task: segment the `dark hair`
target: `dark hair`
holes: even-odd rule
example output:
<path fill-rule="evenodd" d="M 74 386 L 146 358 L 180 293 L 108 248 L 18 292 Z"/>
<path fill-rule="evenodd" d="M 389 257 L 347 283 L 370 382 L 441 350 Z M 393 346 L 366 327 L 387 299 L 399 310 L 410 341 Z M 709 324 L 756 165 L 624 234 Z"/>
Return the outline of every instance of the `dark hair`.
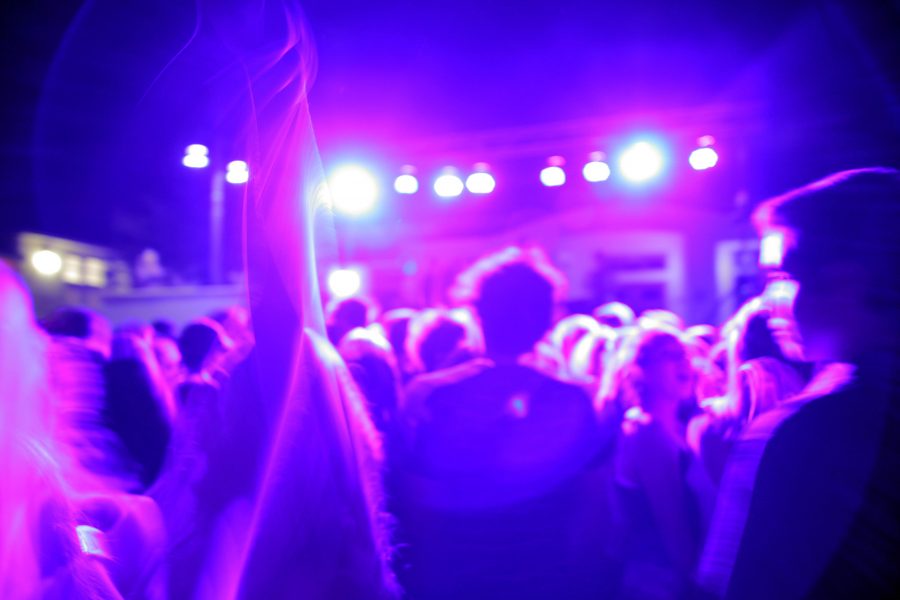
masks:
<path fill-rule="evenodd" d="M 406 369 L 407 365 L 407 355 L 406 344 L 410 323 L 416 312 L 410 309 L 394 309 L 383 314 L 381 318 L 386 337 L 390 344 L 397 359 L 398 365 L 401 370 Z"/>
<path fill-rule="evenodd" d="M 85 339 L 91 336 L 93 315 L 90 310 L 74 307 L 63 307 L 53 312 L 45 318 L 41 320 L 41 324 L 45 331 L 54 336 L 71 337 Z"/>
<path fill-rule="evenodd" d="M 350 297 L 331 302 L 327 308 L 328 337 L 333 344 L 337 345 L 346 333 L 357 327 L 367 327 L 373 315 L 374 307 L 372 301 L 359 297 Z"/>
<path fill-rule="evenodd" d="M 395 414 L 400 404 L 400 377 L 393 352 L 388 341 L 379 334 L 362 328 L 356 328 L 347 333 L 342 340 L 338 349 L 360 391 L 368 402 L 370 414 L 377 429 L 385 433 L 391 426 L 395 418 Z"/>
<path fill-rule="evenodd" d="M 165 319 L 157 319 L 152 322 L 152 326 L 156 336 L 176 340 L 178 336 L 176 335 L 177 327 L 173 322 Z"/>
<path fill-rule="evenodd" d="M 767 201 L 756 209 L 752 220 L 761 234 L 779 230 L 788 236 L 788 243 L 794 247 L 791 256 L 792 266 L 808 273 L 825 265 L 847 261 L 863 266 L 869 273 L 883 276 L 872 281 L 872 291 L 881 296 L 882 301 L 894 305 L 900 295 L 896 273 L 900 272 L 900 171 L 888 168 L 868 168 L 840 172 Z"/>
<path fill-rule="evenodd" d="M 754 359 L 765 357 L 769 357 L 786 360 L 768 324 L 770 316 L 770 311 L 763 309 L 748 316 L 741 334 L 738 350 L 740 362 L 744 362 Z"/>
<path fill-rule="evenodd" d="M 178 344 L 182 355 L 182 361 L 189 372 L 194 373 L 201 371 L 204 367 L 208 356 L 214 351 L 227 349 L 230 343 L 220 325 L 210 319 L 201 319 L 190 324 L 184 328 L 178 340 Z"/>
<path fill-rule="evenodd" d="M 407 341 L 407 354 L 418 371 L 431 372 L 450 366 L 463 349 L 471 345 L 469 341 L 470 336 L 464 324 L 453 318 L 450 312 L 442 309 L 432 309 L 421 312 L 413 318 L 409 326 Z"/>
<path fill-rule="evenodd" d="M 474 306 L 480 318 L 486 348 L 489 354 L 518 355 L 530 351 L 552 325 L 554 305 L 566 282 L 561 273 L 552 266 L 544 253 L 537 249 L 525 250 L 513 247 L 481 259 L 459 277 L 453 293 L 457 300 L 467 301 Z"/>

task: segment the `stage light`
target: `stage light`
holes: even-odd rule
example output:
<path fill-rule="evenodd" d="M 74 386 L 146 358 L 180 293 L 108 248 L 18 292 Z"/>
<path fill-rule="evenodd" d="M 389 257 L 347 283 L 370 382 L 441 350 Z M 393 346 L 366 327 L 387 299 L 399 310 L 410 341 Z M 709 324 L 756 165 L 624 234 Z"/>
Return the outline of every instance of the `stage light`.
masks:
<path fill-rule="evenodd" d="M 227 182 L 233 184 L 242 184 L 247 182 L 249 178 L 249 169 L 247 163 L 241 160 L 235 160 L 228 163 L 225 177 Z"/>
<path fill-rule="evenodd" d="M 378 195 L 378 185 L 374 177 L 366 170 L 358 166 L 345 166 L 334 171 L 329 179 L 329 187 L 333 205 L 335 209 L 346 214 L 356 216 L 365 214 L 374 208 Z"/>
<path fill-rule="evenodd" d="M 593 160 L 587 163 L 586 163 L 583 169 L 583 175 L 586 181 L 594 183 L 606 181 L 610 177 L 611 171 L 609 165 L 605 162 L 598 160 Z"/>
<path fill-rule="evenodd" d="M 760 243 L 760 250 L 759 265 L 765 267 L 778 267 L 782 266 L 785 247 L 784 233 L 781 231 L 770 231 L 763 236 Z"/>
<path fill-rule="evenodd" d="M 191 144 L 185 148 L 185 155 L 182 160 L 183 165 L 190 168 L 206 168 L 209 164 L 209 150 L 205 145 L 199 144 Z"/>
<path fill-rule="evenodd" d="M 434 183 L 434 191 L 439 197 L 446 198 L 451 198 L 459 196 L 463 191 L 465 186 L 462 180 L 455 174 L 447 173 L 438 177 Z"/>
<path fill-rule="evenodd" d="M 540 175 L 540 180 L 543 185 L 550 187 L 562 186 L 566 180 L 566 175 L 564 170 L 559 166 L 548 166 L 541 170 Z"/>
<path fill-rule="evenodd" d="M 38 273 L 45 276 L 53 276 L 57 274 L 61 271 L 63 264 L 61 256 L 56 252 L 49 250 L 41 250 L 32 254 L 31 259 L 31 264 Z"/>
<path fill-rule="evenodd" d="M 633 144 L 622 153 L 619 162 L 619 167 L 623 176 L 630 181 L 637 183 L 646 181 L 656 176 L 661 172 L 664 160 L 660 150 L 646 141 L 642 141 Z"/>
<path fill-rule="evenodd" d="M 718 155 L 712 147 L 701 147 L 692 151 L 689 157 L 689 163 L 694 170 L 705 170 L 714 167 L 717 163 L 718 159 Z"/>
<path fill-rule="evenodd" d="M 357 269 L 345 268 L 343 269 L 335 269 L 329 274 L 328 281 L 328 287 L 333 297 L 344 298 L 350 297 L 357 293 L 361 287 L 361 277 Z"/>
<path fill-rule="evenodd" d="M 476 172 L 469 175 L 465 182 L 465 186 L 468 191 L 474 194 L 488 194 L 495 190 L 496 183 L 492 175 L 486 172 Z"/>
<path fill-rule="evenodd" d="M 415 194 L 419 188 L 419 183 L 416 177 L 411 174 L 404 174 L 399 176 L 395 179 L 394 186 L 395 191 L 400 194 Z"/>
<path fill-rule="evenodd" d="M 554 187 L 563 185 L 566 180 L 566 174 L 562 167 L 565 165 L 565 159 L 561 156 L 552 156 L 547 159 L 547 166 L 540 171 L 540 180 L 542 184 L 548 187 Z"/>

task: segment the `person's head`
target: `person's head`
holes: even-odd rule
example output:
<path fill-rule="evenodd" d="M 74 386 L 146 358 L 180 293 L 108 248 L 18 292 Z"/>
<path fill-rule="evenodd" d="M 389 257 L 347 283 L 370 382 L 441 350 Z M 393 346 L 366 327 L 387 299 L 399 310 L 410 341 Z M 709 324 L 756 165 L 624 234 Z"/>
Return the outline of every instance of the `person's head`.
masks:
<path fill-rule="evenodd" d="M 572 352 L 580 340 L 591 334 L 600 335 L 603 330 L 602 326 L 591 316 L 580 314 L 574 314 L 566 317 L 557 322 L 550 335 L 550 340 L 568 363 L 571 359 Z"/>
<path fill-rule="evenodd" d="M 155 319 L 151 325 L 154 331 L 155 338 L 167 338 L 173 340 L 177 340 L 177 328 L 174 322 L 166 319 Z"/>
<path fill-rule="evenodd" d="M 406 352 L 414 369 L 420 372 L 430 372 L 451 366 L 471 356 L 474 350 L 474 340 L 473 323 L 465 319 L 458 310 L 430 309 L 419 312 L 410 322 L 407 343 Z"/>
<path fill-rule="evenodd" d="M 552 266 L 544 253 L 537 249 L 527 250 L 513 247 L 482 259 L 459 276 L 454 293 L 456 299 L 474 306 L 480 321 L 486 350 L 489 356 L 515 357 L 529 352 L 544 335 L 552 325 L 555 307 L 566 282 L 562 274 Z"/>
<path fill-rule="evenodd" d="M 329 339 L 336 346 L 344 335 L 351 330 L 358 327 L 367 327 L 374 319 L 376 310 L 372 302 L 362 297 L 352 297 L 335 300 L 331 302 L 326 309 L 326 319 Z"/>
<path fill-rule="evenodd" d="M 385 333 L 385 336 L 389 342 L 397 359 L 398 367 L 403 371 L 408 370 L 408 359 L 406 349 L 406 343 L 411 320 L 416 315 L 416 311 L 406 308 L 389 310 L 383 314 L 380 321 Z"/>
<path fill-rule="evenodd" d="M 717 343 L 719 339 L 718 331 L 716 327 L 706 324 L 702 324 L 689 327 L 684 332 L 689 341 L 696 341 L 704 343 L 707 347 L 711 347 Z"/>
<path fill-rule="evenodd" d="M 230 348 L 231 343 L 222 327 L 217 322 L 207 318 L 203 318 L 195 321 L 186 326 L 179 337 L 178 345 L 181 353 L 184 366 L 189 373 L 198 373 L 202 371 L 219 356 Z"/>
<path fill-rule="evenodd" d="M 594 318 L 601 324 L 614 328 L 619 328 L 631 326 L 635 320 L 635 315 L 633 310 L 627 305 L 621 302 L 608 302 L 596 308 L 593 314 Z"/>
<path fill-rule="evenodd" d="M 593 382 L 594 386 L 599 386 L 605 367 L 604 363 L 608 352 L 611 352 L 615 341 L 616 333 L 613 328 L 601 325 L 599 330 L 590 332 L 580 338 L 571 351 L 568 362 L 569 373 L 578 379 Z"/>
<path fill-rule="evenodd" d="M 638 323 L 641 327 L 650 328 L 661 326 L 674 329 L 679 331 L 684 329 L 684 323 L 680 316 L 671 311 L 662 309 L 649 309 L 642 312 L 638 319 Z"/>
<path fill-rule="evenodd" d="M 174 390 L 181 379 L 182 358 L 180 349 L 177 342 L 172 338 L 164 336 L 158 336 L 154 339 L 153 346 L 153 350 L 162 375 L 166 383 L 170 389 Z"/>
<path fill-rule="evenodd" d="M 696 380 L 688 351 L 685 345 L 675 333 L 664 330 L 648 330 L 641 333 L 636 346 L 634 358 L 635 374 L 635 385 L 642 407 L 649 412 L 678 407 L 693 397 Z"/>
<path fill-rule="evenodd" d="M 54 337 L 69 338 L 74 338 L 82 341 L 85 346 L 105 357 L 109 357 L 111 349 L 112 331 L 108 321 L 104 317 L 89 309 L 81 307 L 62 307 L 41 320 L 41 325 L 47 333 Z"/>
<path fill-rule="evenodd" d="M 400 377 L 394 354 L 389 342 L 379 333 L 367 328 L 356 328 L 347 333 L 342 339 L 338 347 L 338 351 L 345 362 L 352 376 L 369 405 L 371 415 L 375 425 L 382 432 L 386 431 L 392 422 L 400 402 Z"/>
<path fill-rule="evenodd" d="M 249 310 L 241 306 L 235 305 L 221 310 L 215 311 L 209 315 L 209 318 L 220 324 L 224 330 L 228 338 L 237 344 L 247 343 L 252 338 L 250 318 L 250 314 Z"/>
<path fill-rule="evenodd" d="M 868 168 L 841 172 L 765 202 L 754 213 L 754 222 L 763 240 L 763 262 L 785 274 L 799 284 L 792 308 L 802 339 L 805 358 L 817 361 L 855 361 L 868 349 L 886 345 L 896 352 L 898 332 L 897 310 L 900 305 L 900 199 L 900 171 L 883 168 Z"/>

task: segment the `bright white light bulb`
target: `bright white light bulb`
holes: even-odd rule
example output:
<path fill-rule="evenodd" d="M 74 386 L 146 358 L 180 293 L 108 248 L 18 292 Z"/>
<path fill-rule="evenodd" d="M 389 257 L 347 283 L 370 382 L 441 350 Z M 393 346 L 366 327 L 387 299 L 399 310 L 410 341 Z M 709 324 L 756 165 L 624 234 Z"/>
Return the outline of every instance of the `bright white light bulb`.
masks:
<path fill-rule="evenodd" d="M 334 208 L 346 214 L 357 216 L 370 212 L 375 206 L 378 195 L 378 186 L 374 177 L 366 170 L 357 166 L 347 166 L 334 171 L 329 180 L 329 187 Z"/>
<path fill-rule="evenodd" d="M 463 191 L 465 186 L 463 182 L 458 176 L 451 174 L 445 174 L 438 177 L 434 183 L 434 191 L 439 197 L 448 198 L 458 197 Z"/>
<path fill-rule="evenodd" d="M 540 180 L 542 184 L 548 187 L 555 187 L 565 185 L 566 177 L 565 171 L 560 166 L 549 166 L 541 170 L 540 175 Z"/>
<path fill-rule="evenodd" d="M 644 182 L 658 175 L 662 169 L 663 159 L 661 152 L 650 143 L 642 141 L 634 144 L 621 155 L 619 166 L 623 176 L 633 182 Z"/>
<path fill-rule="evenodd" d="M 361 277 L 358 271 L 354 269 L 347 268 L 345 269 L 336 269 L 331 272 L 328 278 L 328 288 L 333 296 L 339 298 L 346 298 L 352 296 L 358 292 L 361 286 Z"/>
<path fill-rule="evenodd" d="M 496 184 L 495 180 L 491 174 L 486 172 L 477 172 L 469 175 L 466 180 L 465 185 L 469 192 L 475 194 L 489 194 L 494 191 Z"/>
<path fill-rule="evenodd" d="M 206 168 L 209 164 L 209 150 L 205 145 L 199 144 L 192 144 L 186 147 L 184 156 L 182 160 L 183 165 L 190 168 Z"/>
<path fill-rule="evenodd" d="M 31 264 L 38 273 L 45 276 L 52 276 L 57 274 L 61 271 L 63 264 L 61 256 L 57 253 L 51 250 L 41 250 L 32 254 L 31 259 Z"/>
<path fill-rule="evenodd" d="M 602 161 L 591 161 L 586 163 L 583 169 L 583 175 L 586 181 L 594 183 L 606 181 L 610 177 L 611 171 L 609 165 Z"/>
<path fill-rule="evenodd" d="M 705 170 L 714 167 L 718 161 L 718 153 L 711 147 L 702 147 L 692 151 L 689 157 L 689 162 L 692 168 L 696 170 Z"/>
<path fill-rule="evenodd" d="M 419 188 L 419 183 L 416 177 L 411 174 L 404 174 L 399 176 L 395 179 L 394 186 L 395 191 L 400 194 L 415 194 Z"/>
<path fill-rule="evenodd" d="M 247 163 L 241 160 L 235 160 L 228 163 L 225 177 L 227 182 L 233 184 L 242 184 L 247 182 L 249 178 L 249 169 Z"/>

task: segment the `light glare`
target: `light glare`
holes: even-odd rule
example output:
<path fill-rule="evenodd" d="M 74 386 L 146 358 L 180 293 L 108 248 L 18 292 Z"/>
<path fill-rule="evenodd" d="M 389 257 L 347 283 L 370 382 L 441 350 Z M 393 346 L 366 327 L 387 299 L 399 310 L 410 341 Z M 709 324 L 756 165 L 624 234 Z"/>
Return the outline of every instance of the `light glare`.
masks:
<path fill-rule="evenodd" d="M 451 174 L 446 174 L 438 177 L 434 183 L 434 191 L 439 197 L 446 198 L 458 197 L 462 192 L 464 188 L 463 182 L 458 176 Z"/>
<path fill-rule="evenodd" d="M 61 271 L 63 264 L 61 256 L 57 253 L 51 250 L 40 250 L 31 255 L 31 264 L 38 273 L 45 276 L 52 276 L 57 274 Z"/>
<path fill-rule="evenodd" d="M 410 174 L 399 175 L 395 180 L 394 185 L 395 191 L 400 194 L 415 194 L 419 188 L 419 183 L 416 177 Z"/>
<path fill-rule="evenodd" d="M 541 170 L 540 175 L 540 180 L 543 185 L 550 187 L 562 186 L 566 180 L 566 175 L 564 170 L 558 166 L 549 166 Z"/>
<path fill-rule="evenodd" d="M 714 149 L 710 147 L 702 147 L 692 151 L 689 157 L 689 162 L 692 168 L 696 170 L 705 170 L 714 167 L 718 161 L 718 155 Z"/>
<path fill-rule="evenodd" d="M 759 264 L 764 267 L 779 267 L 782 265 L 784 252 L 784 234 L 780 231 L 773 231 L 764 235 L 760 243 L 760 253 Z"/>
<path fill-rule="evenodd" d="M 190 168 L 206 168 L 209 164 L 209 150 L 205 145 L 199 144 L 192 144 L 186 147 L 184 156 L 182 160 L 183 165 Z"/>
<path fill-rule="evenodd" d="M 335 170 L 329 180 L 329 185 L 334 208 L 346 214 L 356 216 L 365 214 L 374 208 L 378 194 L 378 186 L 374 177 L 366 170 L 357 166 L 349 166 Z"/>
<path fill-rule="evenodd" d="M 247 163 L 241 160 L 235 160 L 228 163 L 225 177 L 227 182 L 233 184 L 242 184 L 247 182 L 249 178 L 249 171 Z"/>
<path fill-rule="evenodd" d="M 336 269 L 331 272 L 328 278 L 328 287 L 332 295 L 337 298 L 345 298 L 350 297 L 357 293 L 361 286 L 361 277 L 358 271 L 350 268 L 344 269 Z"/>
<path fill-rule="evenodd" d="M 469 175 L 465 183 L 466 189 L 473 194 L 488 194 L 494 191 L 496 183 L 493 177 L 490 173 L 482 172 L 477 172 Z"/>
<path fill-rule="evenodd" d="M 583 175 L 586 181 L 594 183 L 606 181 L 610 177 L 611 171 L 609 165 L 602 161 L 591 161 L 586 163 L 583 169 Z"/>
<path fill-rule="evenodd" d="M 634 144 L 623 153 L 620 159 L 619 166 L 623 176 L 633 182 L 643 182 L 653 178 L 660 173 L 663 165 L 663 158 L 661 152 L 648 142 L 642 141 Z"/>

